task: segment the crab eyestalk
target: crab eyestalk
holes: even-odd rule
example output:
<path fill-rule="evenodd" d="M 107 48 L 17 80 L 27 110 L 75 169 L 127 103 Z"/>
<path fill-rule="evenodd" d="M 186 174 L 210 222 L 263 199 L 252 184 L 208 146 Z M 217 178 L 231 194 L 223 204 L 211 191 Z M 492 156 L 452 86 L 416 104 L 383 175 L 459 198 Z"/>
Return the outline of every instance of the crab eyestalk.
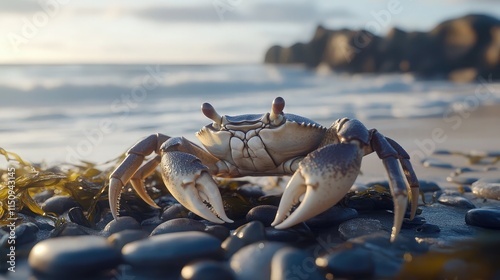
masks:
<path fill-rule="evenodd" d="M 283 110 L 285 105 L 285 101 L 282 97 L 279 97 L 275 98 L 272 104 L 271 112 L 269 116 L 270 120 L 273 125 L 278 125 L 282 122 L 283 118 Z"/>
<path fill-rule="evenodd" d="M 215 109 L 211 104 L 207 103 L 203 103 L 201 107 L 203 113 L 206 117 L 210 119 L 214 122 L 213 125 L 214 128 L 219 129 L 222 125 L 222 116 L 217 113 Z"/>

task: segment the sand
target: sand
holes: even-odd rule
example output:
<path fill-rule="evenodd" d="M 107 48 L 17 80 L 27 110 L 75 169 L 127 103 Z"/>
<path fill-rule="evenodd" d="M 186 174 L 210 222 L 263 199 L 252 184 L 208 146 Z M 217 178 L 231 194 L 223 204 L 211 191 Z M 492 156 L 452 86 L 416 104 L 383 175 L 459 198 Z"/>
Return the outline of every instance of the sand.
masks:
<path fill-rule="evenodd" d="M 443 149 L 455 151 L 468 152 L 472 150 L 487 151 L 500 151 L 500 104 L 480 107 L 442 118 L 425 118 L 386 120 L 380 119 L 364 120 L 365 125 L 370 128 L 376 128 L 386 136 L 395 140 L 404 147 L 412 157 L 411 161 L 419 179 L 436 181 L 441 187 L 456 187 L 456 185 L 446 182 L 446 177 L 454 170 L 438 168 L 427 168 L 422 165 L 421 160 L 430 157 L 443 160 L 458 167 L 470 166 L 467 159 L 461 156 L 443 156 L 433 155 L 434 151 Z M 363 174 L 358 179 L 361 183 L 386 178 L 382 163 L 375 154 L 364 157 L 362 168 Z M 486 172 L 471 172 L 462 175 L 467 177 L 490 178 L 500 178 L 500 171 L 494 170 Z M 483 169 L 485 166 L 475 166 L 472 168 Z M 500 167 L 500 162 L 495 165 Z"/>

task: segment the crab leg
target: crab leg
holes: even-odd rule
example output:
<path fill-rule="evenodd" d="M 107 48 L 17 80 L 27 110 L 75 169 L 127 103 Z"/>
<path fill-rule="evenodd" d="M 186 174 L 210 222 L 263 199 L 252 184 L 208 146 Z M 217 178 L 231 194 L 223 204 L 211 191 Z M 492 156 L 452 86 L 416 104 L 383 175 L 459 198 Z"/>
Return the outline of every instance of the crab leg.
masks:
<path fill-rule="evenodd" d="M 226 216 L 223 206 L 223 203 L 217 185 L 211 177 L 210 170 L 200 159 L 200 157 L 205 159 L 207 164 L 212 165 L 213 170 L 217 170 L 216 164 L 217 159 L 184 138 L 176 137 L 178 138 L 172 138 L 165 142 L 160 149 L 161 153 L 161 166 L 163 179 L 170 193 L 185 207 L 196 214 L 206 219 L 215 223 L 234 222 Z M 211 205 L 210 209 L 207 204 Z"/>
<path fill-rule="evenodd" d="M 419 193 L 419 182 L 414 171 L 412 166 L 410 162 L 410 157 L 406 151 L 395 141 L 390 138 L 386 137 L 385 138 L 397 152 L 399 156 L 399 160 L 410 187 L 410 192 L 409 192 L 411 199 L 411 212 L 410 219 L 413 219 L 415 215 L 417 209 Z"/>
<path fill-rule="evenodd" d="M 315 216 L 325 211 L 340 201 L 351 187 L 359 173 L 362 157 L 365 153 L 360 148 L 358 140 L 345 144 L 333 144 L 325 146 L 311 153 L 299 163 L 299 167 L 292 177 L 285 190 L 280 203 L 276 217 L 272 224 L 278 229 L 282 229 L 290 227 Z M 291 215 L 286 217 L 294 205 L 298 203 L 302 195 L 304 195 L 303 200 L 297 208 Z"/>
<path fill-rule="evenodd" d="M 123 162 L 110 174 L 109 191 L 109 201 L 111 212 L 116 220 L 118 216 L 119 200 L 122 189 L 134 175 L 139 170 L 140 170 L 139 174 L 145 175 L 149 172 L 152 172 L 157 165 L 157 161 L 154 159 L 146 164 L 144 168 L 139 169 L 143 162 L 145 157 L 158 150 L 162 143 L 171 137 L 161 134 L 153 134 L 139 141 L 127 151 L 127 155 Z M 134 180 L 133 186 L 139 196 L 145 200 L 150 205 L 154 207 L 158 207 L 147 194 L 142 183 L 137 183 L 137 180 Z"/>
<path fill-rule="evenodd" d="M 386 138 L 376 130 L 372 130 L 372 146 L 378 156 L 383 162 L 389 178 L 389 183 L 391 192 L 394 202 L 394 223 L 391 235 L 391 241 L 394 241 L 399 233 L 403 221 L 407 206 L 408 198 L 407 185 L 401 172 L 398 160 L 400 157 L 398 153 Z M 412 204 L 412 213 L 416 212 L 416 204 Z"/>

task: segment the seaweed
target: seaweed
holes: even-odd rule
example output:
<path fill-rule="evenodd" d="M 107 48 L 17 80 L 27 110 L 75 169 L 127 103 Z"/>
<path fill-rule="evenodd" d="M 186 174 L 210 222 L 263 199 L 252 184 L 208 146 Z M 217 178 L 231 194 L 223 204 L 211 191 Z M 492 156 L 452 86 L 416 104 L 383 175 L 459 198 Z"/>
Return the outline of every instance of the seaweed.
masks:
<path fill-rule="evenodd" d="M 0 155 L 4 156 L 7 161 L 7 168 L 0 168 L 0 176 L 3 180 L 0 184 L 0 225 L 11 223 L 12 212 L 17 213 L 23 212 L 33 216 L 41 215 L 50 218 L 57 224 L 63 222 L 55 213 L 46 213 L 42 208 L 43 201 L 37 201 L 37 195 L 45 191 L 49 191 L 55 195 L 63 195 L 70 196 L 82 206 L 89 221 L 96 221 L 97 203 L 108 199 L 107 195 L 108 179 L 109 175 L 115 167 L 123 159 L 124 154 L 115 159 L 99 165 L 83 161 L 79 164 L 62 164 L 58 166 L 45 166 L 41 164 L 36 165 L 24 160 L 18 155 L 0 148 Z M 16 223 L 23 222 L 20 214 Z M 13 187 L 9 193 L 9 185 Z M 12 199 L 16 202 L 9 204 L 9 203 Z"/>

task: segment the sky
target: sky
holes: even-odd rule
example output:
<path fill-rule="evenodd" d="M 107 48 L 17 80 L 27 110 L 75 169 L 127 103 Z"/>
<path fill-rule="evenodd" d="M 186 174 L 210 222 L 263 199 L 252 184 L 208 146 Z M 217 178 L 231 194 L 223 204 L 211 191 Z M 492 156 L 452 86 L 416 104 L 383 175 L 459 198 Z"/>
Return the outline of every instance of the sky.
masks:
<path fill-rule="evenodd" d="M 472 13 L 481 13 L 500 17 L 500 0 L 358 0 L 344 1 L 322 0 L 155 0 L 84 0 L 0 0 L 0 64 L 32 64 L 97 63 L 161 63 L 184 64 L 239 63 L 258 63 L 262 61 L 266 49 L 273 45 L 290 45 L 299 41 L 308 42 L 318 24 L 331 28 L 367 29 L 383 36 L 391 27 L 396 26 L 406 30 L 428 30 L 444 20 Z"/>

